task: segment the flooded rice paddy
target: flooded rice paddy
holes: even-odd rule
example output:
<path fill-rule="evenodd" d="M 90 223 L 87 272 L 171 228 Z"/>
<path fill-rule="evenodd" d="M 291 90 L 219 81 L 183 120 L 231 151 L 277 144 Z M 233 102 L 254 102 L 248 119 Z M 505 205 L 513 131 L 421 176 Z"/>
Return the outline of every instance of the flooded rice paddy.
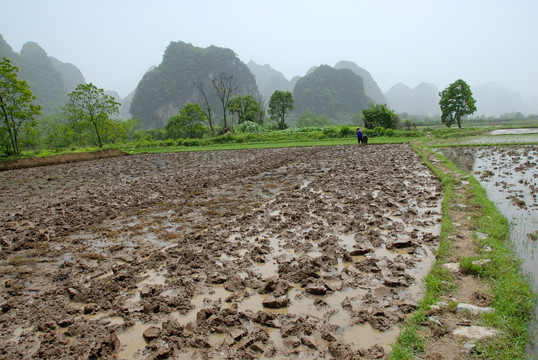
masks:
<path fill-rule="evenodd" d="M 399 331 L 398 324 L 412 312 L 422 295 L 422 280 L 432 264 L 440 230 L 441 185 L 408 145 L 379 145 L 207 152 L 132 156 L 0 173 L 2 251 L 0 261 L 1 288 L 0 293 L 0 354 L 6 358 L 76 358 L 158 359 L 335 358 L 383 358 Z"/>

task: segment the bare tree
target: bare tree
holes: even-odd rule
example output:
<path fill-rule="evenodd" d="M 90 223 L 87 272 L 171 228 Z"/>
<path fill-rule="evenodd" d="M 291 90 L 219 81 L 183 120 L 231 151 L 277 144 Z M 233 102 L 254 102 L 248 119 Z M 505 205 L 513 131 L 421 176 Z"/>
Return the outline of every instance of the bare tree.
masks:
<path fill-rule="evenodd" d="M 228 102 L 233 94 L 237 91 L 236 78 L 234 75 L 228 75 L 221 73 L 211 79 L 210 83 L 212 88 L 219 99 L 221 103 L 223 111 L 224 121 L 224 129 L 227 129 L 227 119 L 226 114 L 227 112 Z"/>
<path fill-rule="evenodd" d="M 200 93 L 203 99 L 203 104 L 204 102 L 203 108 L 206 113 L 207 120 L 212 132 L 214 131 L 212 116 L 211 112 L 212 110 L 212 106 L 210 102 L 207 94 L 205 90 L 205 83 L 201 80 L 199 81 L 194 81 L 193 83 Z"/>

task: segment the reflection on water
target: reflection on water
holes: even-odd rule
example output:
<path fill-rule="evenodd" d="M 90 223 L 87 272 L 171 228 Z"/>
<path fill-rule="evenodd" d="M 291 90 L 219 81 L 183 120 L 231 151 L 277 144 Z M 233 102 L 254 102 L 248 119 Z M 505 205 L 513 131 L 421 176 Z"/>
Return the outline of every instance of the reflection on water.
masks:
<path fill-rule="evenodd" d="M 440 151 L 459 167 L 464 170 L 472 172 L 485 190 L 489 199 L 493 202 L 499 211 L 506 217 L 510 224 L 510 236 L 516 253 L 523 261 L 524 268 L 533 278 L 535 291 L 538 291 L 538 258 L 535 253 L 538 242 L 532 239 L 538 231 L 538 204 L 537 200 L 538 184 L 538 146 L 532 146 L 496 146 L 481 148 L 444 148 Z M 532 349 L 533 354 L 538 354 L 538 349 Z M 538 333 L 536 336 L 535 343 L 538 343 Z M 538 323 L 533 324 L 536 330 Z M 536 313 L 538 318 L 538 308 Z"/>
<path fill-rule="evenodd" d="M 490 135 L 514 135 L 527 134 L 531 134 L 538 133 L 538 128 L 520 128 L 516 129 L 503 129 L 495 130 L 491 131 Z"/>

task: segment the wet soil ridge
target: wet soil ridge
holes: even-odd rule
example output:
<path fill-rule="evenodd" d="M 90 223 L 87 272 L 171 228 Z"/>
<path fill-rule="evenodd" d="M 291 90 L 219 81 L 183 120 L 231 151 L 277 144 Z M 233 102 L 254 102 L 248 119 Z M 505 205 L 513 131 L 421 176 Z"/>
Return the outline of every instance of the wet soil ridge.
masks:
<path fill-rule="evenodd" d="M 44 157 L 28 158 L 13 160 L 9 160 L 0 162 L 0 171 L 28 168 L 53 165 L 100 159 L 114 157 L 125 156 L 127 154 L 119 150 L 113 149 L 103 150 L 92 152 L 66 154 Z"/>
<path fill-rule="evenodd" d="M 421 279 L 428 271 L 439 236 L 441 186 L 408 145 L 360 146 L 230 151 L 132 156 L 46 168 L 18 170 L 1 173 L 2 229 L 0 353 L 5 358 L 34 358 L 205 359 L 300 358 L 373 359 L 384 358 L 399 331 L 397 323 L 405 319 L 420 299 Z"/>
<path fill-rule="evenodd" d="M 471 261 L 471 265 L 475 268 L 491 266 L 492 261 L 488 254 L 493 250 L 488 246 L 477 246 L 481 240 L 487 239 L 489 235 L 476 231 L 476 223 L 473 219 L 479 210 L 469 195 L 470 175 L 452 171 L 444 166 L 438 159 L 431 155 L 430 160 L 435 166 L 451 176 L 455 180 L 454 193 L 448 214 L 453 226 L 449 236 L 452 248 L 446 262 L 442 266 L 450 272 L 452 280 L 449 290 L 441 298 L 440 302 L 433 305 L 427 313 L 427 320 L 422 325 L 421 333 L 425 341 L 424 353 L 420 358 L 429 359 L 465 359 L 474 358 L 478 342 L 503 334 L 497 329 L 480 326 L 482 314 L 494 312 L 494 308 L 490 307 L 493 297 L 489 283 L 472 272 L 463 270 L 460 264 L 462 260 L 481 254 L 485 259 Z M 522 212 L 517 214 L 520 220 L 528 220 L 535 223 L 535 217 L 529 216 L 535 213 L 538 206 L 536 199 L 536 160 L 538 153 L 535 146 L 520 146 L 516 147 L 483 147 L 442 149 L 442 153 L 463 170 L 474 173 L 484 187 L 492 186 L 496 191 L 498 196 L 518 207 Z M 516 243 L 515 250 L 522 246 Z M 524 257 L 523 252 L 519 254 Z"/>

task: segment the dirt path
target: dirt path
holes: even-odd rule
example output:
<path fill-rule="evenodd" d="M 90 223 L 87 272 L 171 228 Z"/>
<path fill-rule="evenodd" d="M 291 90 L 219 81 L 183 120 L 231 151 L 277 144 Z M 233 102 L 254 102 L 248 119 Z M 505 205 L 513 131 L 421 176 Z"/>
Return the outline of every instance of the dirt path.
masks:
<path fill-rule="evenodd" d="M 431 154 L 428 159 L 442 171 L 451 175 L 456 181 L 454 188 L 454 195 L 450 205 L 449 214 L 444 215 L 450 217 L 453 227 L 450 238 L 452 248 L 444 266 L 451 273 L 452 285 L 448 291 L 441 298 L 441 302 L 432 307 L 428 314 L 428 321 L 422 324 L 421 332 L 425 342 L 424 354 L 419 357 L 423 359 L 436 359 L 453 360 L 470 359 L 477 340 L 466 336 L 456 335 L 461 331 L 476 329 L 481 333 L 485 328 L 478 328 L 479 322 L 479 314 L 484 311 L 489 311 L 492 298 L 489 286 L 485 280 L 462 272 L 459 265 L 461 259 L 474 256 L 480 252 L 474 237 L 487 236 L 476 232 L 472 219 L 478 211 L 472 203 L 470 194 L 468 177 L 445 167 Z"/>
<path fill-rule="evenodd" d="M 431 264 L 440 229 L 440 184 L 408 145 L 352 146 L 141 155 L 30 169 L 0 172 L 1 240 L 0 281 L 0 357 L 5 358 L 60 358 L 178 359 L 323 358 L 383 358 L 398 332 L 398 323 L 405 319 L 420 299 L 421 281 Z"/>

